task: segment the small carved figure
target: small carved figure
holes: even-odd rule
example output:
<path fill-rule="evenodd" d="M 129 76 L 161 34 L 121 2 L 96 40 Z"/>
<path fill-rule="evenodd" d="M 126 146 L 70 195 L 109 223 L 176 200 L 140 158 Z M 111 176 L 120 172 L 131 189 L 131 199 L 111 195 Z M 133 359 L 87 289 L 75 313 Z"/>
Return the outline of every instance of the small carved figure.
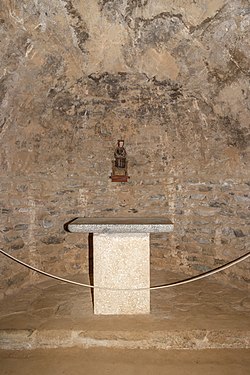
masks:
<path fill-rule="evenodd" d="M 124 147 L 124 140 L 118 140 L 118 145 L 114 153 L 115 161 L 115 166 L 118 168 L 125 168 L 126 166 L 126 151 Z"/>
<path fill-rule="evenodd" d="M 127 165 L 128 163 L 126 159 L 126 155 L 127 155 L 126 151 L 124 147 L 124 140 L 118 140 L 118 143 L 114 153 L 114 156 L 115 160 L 113 160 L 112 165 L 112 174 L 111 176 L 112 182 L 127 182 L 127 181 L 129 177 L 127 174 Z"/>

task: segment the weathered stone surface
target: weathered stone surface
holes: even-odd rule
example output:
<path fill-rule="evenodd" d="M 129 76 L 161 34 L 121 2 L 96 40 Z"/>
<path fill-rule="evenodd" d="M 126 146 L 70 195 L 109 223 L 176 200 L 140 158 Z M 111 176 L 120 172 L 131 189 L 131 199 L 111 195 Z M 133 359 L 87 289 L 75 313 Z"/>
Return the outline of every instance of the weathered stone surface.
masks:
<path fill-rule="evenodd" d="M 250 23 L 249 0 L 145 1 L 50 0 L 32 1 L 2 0 L 0 6 L 0 160 L 1 246 L 26 261 L 49 272 L 61 274 L 86 271 L 88 267 L 88 239 L 86 235 L 82 245 L 82 235 L 71 235 L 64 230 L 64 224 L 79 216 L 93 217 L 106 216 L 168 216 L 175 224 L 175 232 L 163 240 L 152 236 L 151 262 L 153 266 L 184 270 L 193 274 L 199 265 L 212 268 L 216 265 L 215 259 L 228 261 L 249 250 L 249 185 L 248 154 L 249 132 L 249 93 Z M 128 153 L 130 181 L 126 184 L 112 183 L 109 178 L 114 147 L 118 138 L 125 139 Z M 28 282 L 35 282 L 40 278 L 25 270 L 26 278 L 16 277 L 22 270 L 7 259 L 1 259 L 0 272 L 3 291 L 10 291 Z M 248 261 L 218 276 L 244 287 L 248 278 Z M 224 228 L 233 228 L 229 236 L 224 232 Z M 209 228 L 212 232 L 202 233 L 201 228 Z"/>
<path fill-rule="evenodd" d="M 75 287 L 71 285 L 50 280 L 28 287 L 12 296 L 6 296 L 0 307 L 0 349 L 24 349 L 70 347 L 76 346 L 84 348 L 89 347 L 139 348 L 144 349 L 154 348 L 166 350 L 177 349 L 197 350 L 230 348 L 237 349 L 250 347 L 249 317 L 250 302 L 245 291 L 207 279 L 190 284 L 181 286 L 166 290 L 154 290 L 151 294 L 151 306 L 153 314 L 137 316 L 101 316 L 93 315 L 91 293 L 89 289 Z M 185 278 L 183 274 L 152 270 L 152 285 L 157 285 Z M 88 282 L 88 274 L 76 277 L 78 281 Z"/>

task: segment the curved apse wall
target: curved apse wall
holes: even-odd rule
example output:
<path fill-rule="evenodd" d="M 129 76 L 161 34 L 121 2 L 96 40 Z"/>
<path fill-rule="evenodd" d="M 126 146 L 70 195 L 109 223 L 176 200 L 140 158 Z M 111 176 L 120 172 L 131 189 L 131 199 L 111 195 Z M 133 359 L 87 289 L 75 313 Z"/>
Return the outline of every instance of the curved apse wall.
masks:
<path fill-rule="evenodd" d="M 246 252 L 249 244 L 249 171 L 247 167 L 249 120 L 249 33 L 250 21 L 249 2 L 244 0 L 186 1 L 124 1 L 71 0 L 13 1 L 1 1 L 1 84 L 0 88 L 1 196 L 1 246 L 13 255 L 38 267 L 61 276 L 87 271 L 87 236 L 66 233 L 62 224 L 78 216 L 169 216 L 175 223 L 175 231 L 169 236 L 152 236 L 152 266 L 196 274 L 220 265 Z M 28 282 L 34 282 L 41 278 L 2 257 L 0 266 L 3 291 L 12 290 Z M 124 139 L 129 161 L 130 182 L 123 184 L 112 183 L 109 178 L 114 148 L 118 138 Z M 222 281 L 232 280 L 235 285 L 246 286 L 249 262 L 245 262 L 218 276 Z"/>

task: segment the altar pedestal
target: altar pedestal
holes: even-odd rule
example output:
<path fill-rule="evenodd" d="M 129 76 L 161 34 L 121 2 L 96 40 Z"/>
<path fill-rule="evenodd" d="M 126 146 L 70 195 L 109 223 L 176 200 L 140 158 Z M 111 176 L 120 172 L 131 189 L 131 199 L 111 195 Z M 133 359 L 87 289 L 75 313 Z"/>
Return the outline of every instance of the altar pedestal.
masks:
<path fill-rule="evenodd" d="M 93 255 L 94 287 L 94 313 L 103 315 L 122 314 L 146 314 L 150 313 L 150 269 L 150 233 L 155 232 L 169 232 L 173 230 L 173 225 L 168 219 L 158 218 L 147 219 L 143 218 L 114 218 L 110 219 L 106 218 L 78 218 L 70 223 L 67 228 L 72 232 L 84 232 L 93 233 Z M 136 290 L 134 289 L 145 288 L 145 290 Z"/>

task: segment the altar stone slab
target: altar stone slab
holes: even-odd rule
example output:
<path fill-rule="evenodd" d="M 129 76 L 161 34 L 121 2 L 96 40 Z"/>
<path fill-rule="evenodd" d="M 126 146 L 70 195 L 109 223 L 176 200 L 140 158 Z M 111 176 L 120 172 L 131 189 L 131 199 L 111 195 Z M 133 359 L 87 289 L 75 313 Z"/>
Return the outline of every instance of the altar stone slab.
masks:
<path fill-rule="evenodd" d="M 169 232 L 173 230 L 173 225 L 168 219 L 162 218 L 77 218 L 68 225 L 69 232 L 82 232 L 93 233 L 94 287 L 94 313 L 103 315 L 138 314 L 146 314 L 150 313 L 150 269 L 150 233 Z M 139 288 L 146 288 L 146 290 L 134 290 Z"/>

